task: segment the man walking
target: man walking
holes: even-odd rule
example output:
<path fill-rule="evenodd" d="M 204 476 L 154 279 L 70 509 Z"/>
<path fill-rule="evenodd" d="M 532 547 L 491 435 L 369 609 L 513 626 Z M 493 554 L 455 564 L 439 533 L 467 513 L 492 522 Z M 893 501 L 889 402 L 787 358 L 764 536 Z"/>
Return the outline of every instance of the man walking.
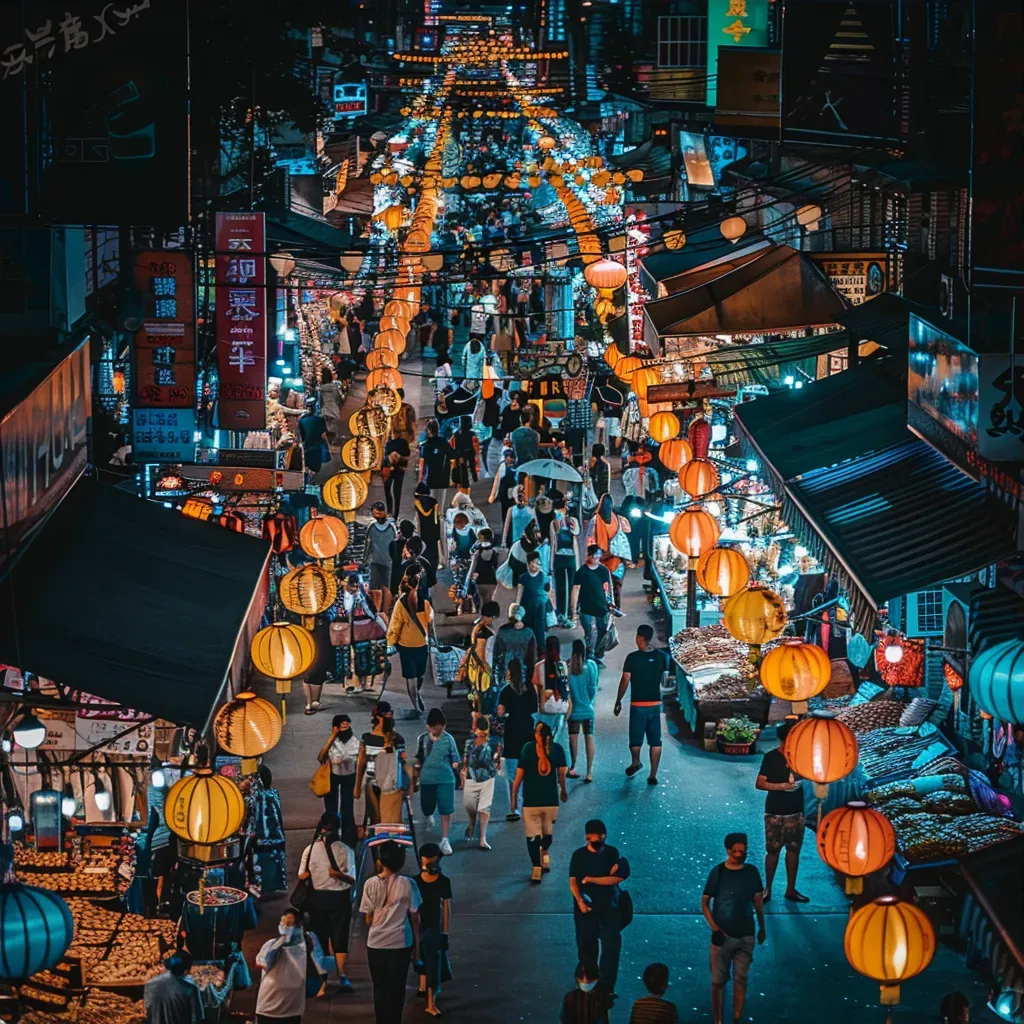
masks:
<path fill-rule="evenodd" d="M 810 898 L 796 890 L 796 880 L 804 832 L 804 800 L 801 782 L 792 772 L 782 752 L 782 746 L 794 720 L 787 719 L 778 725 L 777 732 L 779 747 L 765 753 L 756 781 L 756 789 L 766 792 L 764 817 L 765 827 L 765 887 L 762 901 L 766 903 L 771 899 L 771 890 L 782 848 L 786 849 L 785 861 L 787 884 L 784 895 L 787 900 L 797 903 L 808 903 Z"/>
<path fill-rule="evenodd" d="M 570 598 L 569 617 L 574 620 L 578 617 L 584 633 L 587 660 L 594 660 L 601 668 L 605 664 L 597 655 L 597 651 L 609 629 L 610 613 L 613 602 L 612 580 L 609 570 L 601 564 L 602 550 L 598 544 L 592 544 L 587 547 L 587 557 L 585 563 L 574 574 Z"/>
<path fill-rule="evenodd" d="M 661 688 L 668 671 L 668 663 L 664 652 L 651 646 L 655 631 L 650 624 L 644 623 L 637 627 L 636 640 L 637 649 L 625 658 L 613 712 L 618 717 L 627 688 L 631 690 L 629 725 L 629 741 L 632 763 L 624 770 L 630 778 L 641 769 L 640 755 L 645 736 L 650 749 L 650 772 L 647 780 L 649 785 L 658 785 L 657 775 L 662 749 L 661 715 L 662 711 Z"/>
<path fill-rule="evenodd" d="M 630 876 L 629 865 L 616 848 L 606 843 L 607 830 L 602 820 L 592 819 L 585 824 L 585 845 L 574 852 L 570 861 L 569 887 L 574 899 L 574 921 L 579 961 L 583 964 L 599 962 L 601 979 L 608 993 L 613 995 L 618 973 L 621 945 L 621 929 L 619 913 L 619 884 Z"/>
<path fill-rule="evenodd" d="M 757 942 L 763 944 L 766 937 L 761 876 L 755 867 L 745 863 L 747 854 L 747 836 L 743 833 L 731 833 L 725 837 L 726 860 L 711 870 L 704 888 L 702 899 L 702 911 L 711 931 L 712 1010 L 715 1024 L 723 1024 L 724 990 L 732 967 L 733 995 L 733 1022 L 741 1021 L 749 967 L 752 961 L 755 939 L 754 912 L 758 919 Z"/>

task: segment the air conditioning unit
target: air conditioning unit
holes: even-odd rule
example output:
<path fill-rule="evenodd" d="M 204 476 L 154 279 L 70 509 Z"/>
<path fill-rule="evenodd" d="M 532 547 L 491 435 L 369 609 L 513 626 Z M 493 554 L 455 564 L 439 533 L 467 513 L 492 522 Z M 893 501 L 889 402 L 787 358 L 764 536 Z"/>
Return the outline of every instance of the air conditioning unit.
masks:
<path fill-rule="evenodd" d="M 947 318 L 952 318 L 954 314 L 954 281 L 951 275 L 943 274 L 940 276 L 939 295 L 938 305 L 941 315 Z"/>

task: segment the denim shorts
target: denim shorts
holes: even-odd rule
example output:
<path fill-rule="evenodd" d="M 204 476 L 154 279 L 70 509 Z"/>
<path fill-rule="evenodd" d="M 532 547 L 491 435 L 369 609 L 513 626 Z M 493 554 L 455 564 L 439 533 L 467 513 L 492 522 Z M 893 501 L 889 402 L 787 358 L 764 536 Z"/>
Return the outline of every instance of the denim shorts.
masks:
<path fill-rule="evenodd" d="M 629 716 L 629 746 L 634 747 L 642 747 L 645 736 L 649 747 L 660 747 L 662 743 L 662 735 L 661 724 L 662 704 L 646 706 L 631 705 Z"/>
<path fill-rule="evenodd" d="M 433 815 L 436 809 L 441 815 L 450 815 L 454 813 L 455 807 L 455 787 L 454 782 L 450 785 L 420 783 L 421 805 L 422 811 L 425 816 Z"/>

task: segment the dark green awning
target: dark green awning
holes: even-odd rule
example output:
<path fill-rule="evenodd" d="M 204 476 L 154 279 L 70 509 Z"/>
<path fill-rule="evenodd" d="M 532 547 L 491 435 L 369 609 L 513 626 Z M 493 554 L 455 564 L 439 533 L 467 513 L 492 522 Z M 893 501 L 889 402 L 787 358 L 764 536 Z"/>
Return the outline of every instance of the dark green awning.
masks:
<path fill-rule="evenodd" d="M 741 384 L 768 376 L 759 371 L 775 368 L 810 360 L 843 347 L 838 333 L 833 333 L 801 338 L 786 338 L 778 341 L 732 347 L 715 352 L 706 357 L 718 382 L 725 384 Z"/>

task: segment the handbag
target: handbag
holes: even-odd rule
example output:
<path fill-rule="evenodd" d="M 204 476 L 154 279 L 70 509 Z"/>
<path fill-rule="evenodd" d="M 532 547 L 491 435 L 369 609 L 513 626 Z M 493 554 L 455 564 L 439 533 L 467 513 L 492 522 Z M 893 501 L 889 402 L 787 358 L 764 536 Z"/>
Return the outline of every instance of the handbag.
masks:
<path fill-rule="evenodd" d="M 558 623 L 557 611 L 549 604 L 546 614 L 545 620 L 546 628 L 551 629 L 557 627 Z"/>
<path fill-rule="evenodd" d="M 595 652 L 599 658 L 619 645 L 619 640 L 617 634 L 617 630 L 614 622 L 611 622 L 607 631 L 596 646 Z"/>
<path fill-rule="evenodd" d="M 617 909 L 620 931 L 629 926 L 633 919 L 634 915 L 634 905 L 630 893 L 620 888 Z"/>
<path fill-rule="evenodd" d="M 316 770 L 313 774 L 309 782 L 309 787 L 315 796 L 322 797 L 326 795 L 330 792 L 331 784 L 331 773 L 329 760 L 325 760 Z"/>
<path fill-rule="evenodd" d="M 305 989 L 307 998 L 316 996 L 325 980 L 316 966 L 314 959 L 314 946 L 311 938 L 308 934 L 304 936 L 306 949 L 306 974 Z"/>

